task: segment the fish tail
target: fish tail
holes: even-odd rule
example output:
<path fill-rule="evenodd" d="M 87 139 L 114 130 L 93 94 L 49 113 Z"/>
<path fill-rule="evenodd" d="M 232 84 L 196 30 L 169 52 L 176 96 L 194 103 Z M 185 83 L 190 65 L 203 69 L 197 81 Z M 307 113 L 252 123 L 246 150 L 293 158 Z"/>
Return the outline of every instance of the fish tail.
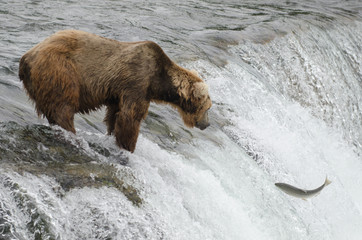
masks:
<path fill-rule="evenodd" d="M 326 186 L 330 184 L 331 183 L 333 183 L 328 179 L 327 175 L 325 181 L 324 185 Z"/>

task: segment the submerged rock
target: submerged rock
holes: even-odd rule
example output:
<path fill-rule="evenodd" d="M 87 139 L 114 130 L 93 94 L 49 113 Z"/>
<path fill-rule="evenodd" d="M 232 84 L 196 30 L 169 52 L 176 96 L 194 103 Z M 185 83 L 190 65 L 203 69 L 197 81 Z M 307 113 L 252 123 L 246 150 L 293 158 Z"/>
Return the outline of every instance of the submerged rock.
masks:
<path fill-rule="evenodd" d="M 105 148 L 94 143 L 87 143 L 90 149 L 94 150 L 93 154 L 86 151 L 81 147 L 81 143 L 73 142 L 66 138 L 62 130 L 56 130 L 44 125 L 38 125 L 22 126 L 14 122 L 8 123 L 0 123 L 0 168 L 7 170 L 14 171 L 20 174 L 29 173 L 37 176 L 46 175 L 55 179 L 62 188 L 62 191 L 57 191 L 61 194 L 74 188 L 91 187 L 99 188 L 104 186 L 113 187 L 121 191 L 134 205 L 139 206 L 142 202 L 137 190 L 131 186 L 125 184 L 119 171 L 116 167 L 109 163 L 100 161 L 100 156 L 111 157 L 112 153 Z"/>

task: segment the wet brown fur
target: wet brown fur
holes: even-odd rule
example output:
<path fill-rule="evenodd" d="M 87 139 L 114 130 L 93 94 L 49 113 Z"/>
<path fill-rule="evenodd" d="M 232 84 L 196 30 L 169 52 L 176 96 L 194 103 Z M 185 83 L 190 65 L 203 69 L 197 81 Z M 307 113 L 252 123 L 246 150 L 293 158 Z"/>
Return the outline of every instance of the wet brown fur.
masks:
<path fill-rule="evenodd" d="M 74 113 L 86 113 L 106 105 L 106 115 L 104 120 L 107 125 L 108 134 L 114 133 L 117 143 L 120 147 L 133 152 L 137 141 L 141 121 L 146 117 L 150 101 L 161 103 L 167 103 L 177 108 L 187 126 L 194 127 L 197 121 L 203 118 L 204 113 L 211 107 L 211 102 L 203 81 L 196 75 L 172 62 L 157 44 L 149 41 L 137 42 L 120 42 L 77 30 L 64 30 L 51 36 L 28 51 L 20 60 L 19 75 L 29 96 L 35 103 L 38 114 L 46 117 L 50 124 L 56 124 L 74 133 Z"/>

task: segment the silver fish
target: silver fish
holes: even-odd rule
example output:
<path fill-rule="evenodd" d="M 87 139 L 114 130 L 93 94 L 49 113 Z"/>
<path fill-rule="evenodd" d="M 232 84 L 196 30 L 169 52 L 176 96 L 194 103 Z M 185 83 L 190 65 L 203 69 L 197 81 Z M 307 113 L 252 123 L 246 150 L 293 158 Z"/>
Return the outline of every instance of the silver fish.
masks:
<path fill-rule="evenodd" d="M 276 186 L 284 192 L 289 195 L 306 200 L 306 198 L 309 198 L 314 196 L 320 193 L 323 189 L 323 188 L 331 183 L 331 182 L 326 176 L 325 182 L 319 187 L 315 189 L 311 190 L 300 189 L 291 185 L 284 183 L 275 183 Z"/>

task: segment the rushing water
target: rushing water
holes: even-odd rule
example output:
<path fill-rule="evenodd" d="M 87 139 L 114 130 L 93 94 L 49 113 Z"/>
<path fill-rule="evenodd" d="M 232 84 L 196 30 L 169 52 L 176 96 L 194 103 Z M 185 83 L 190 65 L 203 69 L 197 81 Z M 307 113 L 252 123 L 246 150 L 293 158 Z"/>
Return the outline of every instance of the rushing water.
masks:
<path fill-rule="evenodd" d="M 362 7 L 361 1 L 232 1 L 118 1 L 114 0 L 60 1 L 0 1 L 0 239 L 269 239 L 361 239 L 362 233 Z M 135 154 L 120 152 L 112 138 L 105 135 L 106 129 L 102 122 L 104 110 L 76 117 L 77 136 L 70 134 L 57 127 L 48 127 L 47 122 L 37 117 L 33 104 L 29 101 L 17 76 L 19 58 L 31 47 L 56 31 L 70 28 L 83 30 L 123 41 L 152 40 L 158 43 L 175 62 L 189 69 L 196 69 L 209 85 L 213 106 L 210 112 L 211 126 L 203 131 L 186 128 L 175 110 L 165 105 L 151 105 L 149 115 L 143 123 Z M 315 188 L 323 182 L 326 175 L 332 182 L 319 196 L 306 201 L 287 196 L 274 186 L 274 182 L 286 182 L 307 189 Z"/>

